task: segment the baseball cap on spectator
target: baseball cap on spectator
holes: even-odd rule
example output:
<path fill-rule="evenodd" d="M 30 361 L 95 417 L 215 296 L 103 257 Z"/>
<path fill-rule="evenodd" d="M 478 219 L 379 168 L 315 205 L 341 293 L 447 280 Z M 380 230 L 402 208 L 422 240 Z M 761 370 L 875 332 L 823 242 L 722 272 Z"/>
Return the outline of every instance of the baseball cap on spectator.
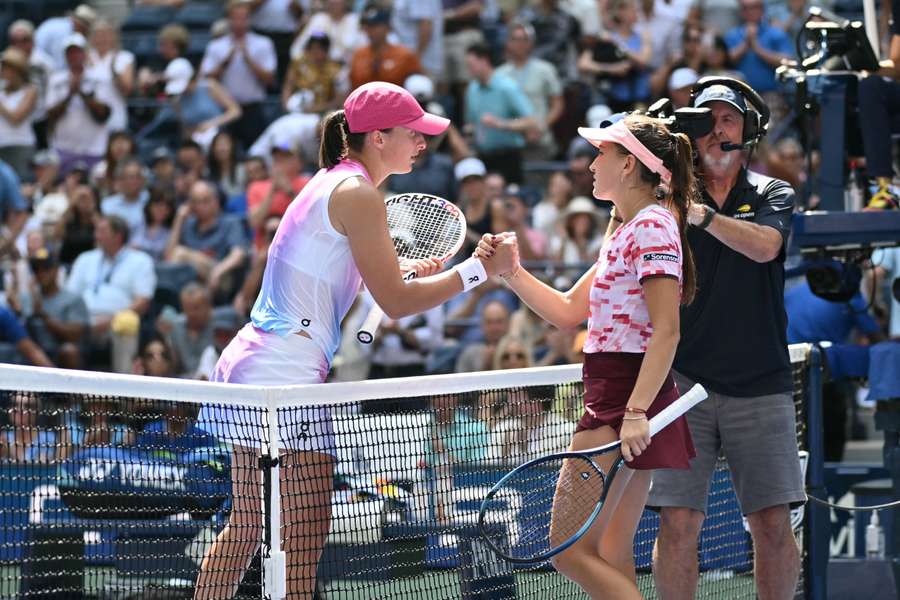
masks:
<path fill-rule="evenodd" d="M 456 180 L 461 182 L 470 177 L 485 177 L 487 172 L 484 164 L 480 159 L 472 157 L 461 159 L 454 167 L 454 173 Z"/>
<path fill-rule="evenodd" d="M 165 90 L 165 95 L 178 95 L 184 92 L 194 75 L 194 69 L 188 60 L 184 58 L 175 58 L 167 66 L 164 72 L 164 80 L 166 81 Z"/>
<path fill-rule="evenodd" d="M 412 74 L 404 82 L 403 87 L 408 91 L 421 103 L 426 102 L 434 97 L 434 84 L 430 78 L 422 74 Z"/>
<path fill-rule="evenodd" d="M 86 178 L 90 172 L 90 168 L 87 162 L 79 159 L 72 162 L 65 174 L 67 175 L 73 173 L 82 173 Z"/>
<path fill-rule="evenodd" d="M 743 114 L 747 109 L 745 100 L 740 94 L 728 86 L 717 84 L 708 87 L 701 91 L 694 102 L 694 107 L 699 107 L 710 102 L 717 101 L 721 101 L 730 104 Z"/>
<path fill-rule="evenodd" d="M 687 67 L 683 67 L 674 70 L 670 75 L 668 82 L 668 88 L 671 90 L 679 90 L 694 85 L 699 79 L 698 73 L 693 69 Z"/>
<path fill-rule="evenodd" d="M 273 144 L 271 151 L 270 151 L 272 155 L 279 154 L 283 154 L 296 155 L 297 153 L 295 148 L 288 142 L 283 141 Z"/>
<path fill-rule="evenodd" d="M 44 149 L 35 153 L 31 163 L 37 167 L 49 166 L 54 165 L 58 166 L 60 163 L 60 158 L 57 152 L 53 149 Z"/>
<path fill-rule="evenodd" d="M 151 154 L 149 162 L 149 166 L 153 166 L 157 163 L 162 160 L 174 160 L 174 156 L 168 148 L 164 146 L 159 146 Z"/>
<path fill-rule="evenodd" d="M 611 108 L 604 104 L 598 104 L 590 107 L 587 111 L 585 120 L 588 127 L 595 128 L 601 127 L 603 122 L 613 114 Z"/>
<path fill-rule="evenodd" d="M 59 264 L 58 255 L 48 247 L 44 246 L 36 250 L 28 257 L 28 261 L 31 271 L 34 272 L 44 268 L 49 268 Z"/>
<path fill-rule="evenodd" d="M 87 48 L 87 40 L 81 33 L 75 32 L 68 35 L 65 41 L 64 45 L 64 49 L 67 50 L 71 47 L 77 47 L 83 50 Z"/>
<path fill-rule="evenodd" d="M 360 25 L 388 25 L 390 22 L 390 11 L 376 6 L 371 6 L 363 12 L 360 18 Z"/>
<path fill-rule="evenodd" d="M 241 328 L 242 324 L 240 316 L 234 308 L 230 306 L 221 306 L 213 309 L 213 313 L 211 319 L 212 330 L 231 331 L 236 331 Z"/>
<path fill-rule="evenodd" d="M 76 7 L 72 13 L 73 17 L 87 26 L 88 28 L 92 26 L 97 17 L 96 11 L 88 5 L 82 4 Z"/>
<path fill-rule="evenodd" d="M 344 103 L 345 115 L 350 133 L 361 133 L 401 126 L 426 135 L 436 135 L 445 131 L 451 122 L 447 119 L 425 112 L 413 95 L 400 86 L 382 81 L 375 81 L 360 86 L 349 95 Z"/>

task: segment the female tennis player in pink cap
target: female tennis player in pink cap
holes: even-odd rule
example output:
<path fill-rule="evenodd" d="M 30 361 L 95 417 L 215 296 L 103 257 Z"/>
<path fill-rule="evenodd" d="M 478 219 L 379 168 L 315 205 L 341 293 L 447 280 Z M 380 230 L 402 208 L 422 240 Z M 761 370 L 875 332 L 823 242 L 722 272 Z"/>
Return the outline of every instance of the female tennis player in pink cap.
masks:
<path fill-rule="evenodd" d="M 686 420 L 682 417 L 656 435 L 650 444 L 648 420 L 679 397 L 670 370 L 679 336 L 679 304 L 690 302 L 695 292 L 695 273 L 686 234 L 688 207 L 697 194 L 689 139 L 683 134 L 673 134 L 658 120 L 633 114 L 606 128 L 579 128 L 579 133 L 599 149 L 590 169 L 594 176 L 594 197 L 610 200 L 616 208 L 596 264 L 566 293 L 550 288 L 520 267 L 503 277 L 509 286 L 533 310 L 558 328 L 571 329 L 588 319 L 583 368 L 585 409 L 569 447 L 574 450 L 596 447 L 621 438 L 626 467 L 619 472 L 595 525 L 576 543 L 553 558 L 555 568 L 577 583 L 593 598 L 639 599 L 633 556 L 633 538 L 647 498 L 653 468 L 687 468 L 695 453 Z M 492 246 L 482 239 L 475 254 L 489 257 Z M 596 458 L 606 473 L 616 456 Z M 563 502 L 552 510 L 564 510 Z"/>
<path fill-rule="evenodd" d="M 342 109 L 329 115 L 324 122 L 320 151 L 320 170 L 290 205 L 279 226 L 268 253 L 261 291 L 251 312 L 251 320 L 223 351 L 212 377 L 213 381 L 270 385 L 321 383 L 325 380 L 340 339 L 340 325 L 363 281 L 386 314 L 395 318 L 428 310 L 495 274 L 510 270 L 515 263 L 513 242 L 500 244 L 498 255 L 486 260 L 470 258 L 450 271 L 439 274 L 440 260 L 420 260 L 415 266 L 418 277 L 407 284 L 403 279 L 387 225 L 385 202 L 377 187 L 391 174 L 410 172 L 418 154 L 425 148 L 424 136 L 442 133 L 450 121 L 425 112 L 411 94 L 397 85 L 374 81 L 351 92 Z M 280 414 L 282 517 L 288 577 L 286 588 L 288 598 L 312 598 L 318 560 L 330 526 L 335 449 L 330 414 L 324 408 L 297 408 Z M 232 473 L 233 501 L 229 522 L 211 546 L 201 566 L 194 598 L 231 598 L 262 539 L 259 456 L 265 437 L 261 416 L 236 407 L 204 406 L 200 418 L 209 430 L 233 445 Z"/>

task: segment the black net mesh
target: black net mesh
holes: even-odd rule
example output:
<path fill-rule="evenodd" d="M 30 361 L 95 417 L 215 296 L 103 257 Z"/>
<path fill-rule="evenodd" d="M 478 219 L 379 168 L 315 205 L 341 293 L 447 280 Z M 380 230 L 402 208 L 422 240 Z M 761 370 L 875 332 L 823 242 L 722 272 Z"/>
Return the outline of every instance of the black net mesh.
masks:
<path fill-rule="evenodd" d="M 155 400 L 153 382 L 134 379 L 142 399 L 16 389 L 0 393 L 3 404 L 0 455 L 0 598 L 192 598 L 198 585 L 197 598 L 263 598 L 263 558 L 267 553 L 264 500 L 272 486 L 258 457 L 267 433 L 265 409 L 240 405 L 239 397 L 228 398 L 229 408 L 188 403 Z M 286 590 L 326 599 L 583 598 L 583 592 L 547 565 L 515 569 L 494 555 L 478 534 L 477 515 L 481 500 L 498 477 L 526 459 L 566 448 L 581 411 L 581 382 L 522 386 L 513 373 L 504 388 L 441 394 L 447 378 L 436 378 L 432 395 L 334 404 L 326 408 L 279 408 L 283 447 L 279 463 L 283 549 L 288 555 Z M 720 462 L 711 489 L 708 516 L 701 535 L 699 598 L 755 598 L 751 546 L 724 462 Z M 639 584 L 644 597 L 655 598 L 650 564 L 658 517 L 645 510 L 634 545 Z M 799 446 L 805 449 L 805 362 L 794 364 Z M 492 521 L 515 528 L 516 511 L 500 507 Z M 197 579 L 205 556 L 205 574 Z"/>

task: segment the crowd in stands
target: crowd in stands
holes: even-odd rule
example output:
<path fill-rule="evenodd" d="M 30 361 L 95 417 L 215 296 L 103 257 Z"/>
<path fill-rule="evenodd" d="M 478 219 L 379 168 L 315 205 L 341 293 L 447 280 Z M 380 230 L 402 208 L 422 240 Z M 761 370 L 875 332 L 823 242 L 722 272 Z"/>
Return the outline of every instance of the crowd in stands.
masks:
<path fill-rule="evenodd" d="M 454 119 L 448 132 L 431 140 L 410 174 L 390 177 L 385 193 L 424 192 L 447 198 L 464 209 L 473 243 L 485 232 L 516 231 L 522 257 L 557 286 L 574 281 L 596 257 L 609 217 L 608 207 L 591 197 L 593 148 L 575 135 L 578 125 L 597 126 L 613 112 L 645 107 L 664 95 L 680 107 L 688 104 L 690 87 L 705 75 L 735 75 L 759 91 L 772 108 L 774 135 L 751 156 L 752 168 L 788 180 L 809 207 L 817 200 L 796 124 L 783 120 L 789 110 L 775 79 L 775 68 L 794 53 L 793 40 L 811 3 L 800 0 L 378 0 L 137 0 L 121 22 L 86 3 L 38 20 L 10 19 L 0 69 L 0 362 L 207 379 L 220 351 L 248 318 L 260 286 L 267 249 L 283 212 L 317 169 L 319 122 L 357 85 L 379 79 L 406 86 L 427 109 Z M 331 378 L 343 380 L 562 364 L 579 361 L 581 332 L 553 330 L 496 281 L 421 315 L 383 323 L 371 348 L 355 343 L 355 332 L 373 300 L 363 291 L 345 322 L 346 335 Z M 879 259 L 884 283 L 899 275 L 900 255 L 889 249 Z M 900 306 L 879 312 L 880 327 L 900 336 Z M 25 396 L 9 410 L 28 412 Z"/>

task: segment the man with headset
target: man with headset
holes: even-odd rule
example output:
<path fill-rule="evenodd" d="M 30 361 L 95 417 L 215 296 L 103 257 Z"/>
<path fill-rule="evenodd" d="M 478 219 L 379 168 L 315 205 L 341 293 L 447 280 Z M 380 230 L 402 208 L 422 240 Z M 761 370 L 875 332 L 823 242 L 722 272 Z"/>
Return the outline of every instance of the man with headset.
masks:
<path fill-rule="evenodd" d="M 692 90 L 692 106 L 710 108 L 714 124 L 709 134 L 694 140 L 703 192 L 701 200 L 689 209 L 689 239 L 697 268 L 698 290 L 694 301 L 681 312 L 681 336 L 673 366 L 679 388 L 686 391 L 697 381 L 707 389 L 710 397 L 687 414 L 697 452 L 689 470 L 656 470 L 647 505 L 660 509 L 660 528 L 654 553 L 656 587 L 662 600 L 693 599 L 698 579 L 697 542 L 705 514 L 710 479 L 721 449 L 729 463 L 735 490 L 753 536 L 757 594 L 763 600 L 793 598 L 801 562 L 789 519 L 789 506 L 806 500 L 797 447 L 790 361 L 787 349 L 783 262 L 794 201 L 794 192 L 789 183 L 750 171 L 744 166 L 745 153 L 765 135 L 769 110 L 754 89 L 735 79 L 706 77 L 698 82 Z"/>

